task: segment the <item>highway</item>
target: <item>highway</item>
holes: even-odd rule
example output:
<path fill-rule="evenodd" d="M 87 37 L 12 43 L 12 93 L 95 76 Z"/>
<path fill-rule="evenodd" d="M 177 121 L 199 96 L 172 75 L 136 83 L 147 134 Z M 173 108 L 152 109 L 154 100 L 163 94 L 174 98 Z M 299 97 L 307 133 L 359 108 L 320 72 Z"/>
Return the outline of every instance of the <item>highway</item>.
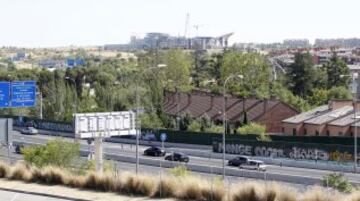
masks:
<path fill-rule="evenodd" d="M 287 175 L 320 179 L 325 175 L 331 173 L 331 171 L 323 170 L 301 168 L 289 167 L 281 166 L 269 165 L 267 169 L 266 174 L 270 174 Z M 131 158 L 135 158 L 135 145 L 125 144 L 103 142 L 104 154 L 109 154 L 128 157 Z M 222 160 L 218 159 L 211 158 L 211 151 L 209 151 L 209 157 L 200 157 L 190 156 L 190 162 L 186 165 L 196 165 L 203 166 L 208 168 L 208 172 L 212 172 L 211 169 L 216 168 L 222 167 Z M 33 144 L 43 144 L 47 141 L 57 137 L 42 135 L 24 135 L 14 131 L 13 140 L 15 142 L 23 142 Z M 148 147 L 140 146 L 140 159 L 147 160 L 153 160 L 158 161 L 161 166 L 161 162 L 166 162 L 162 157 L 150 157 L 142 155 L 143 151 Z M 360 183 L 360 175 L 351 173 L 343 173 L 352 183 Z M 227 171 L 231 171 L 242 172 L 242 176 L 247 177 L 248 171 L 241 170 L 236 167 L 227 167 Z M 81 150 L 89 150 L 89 146 L 86 141 L 80 139 L 81 145 Z M 181 151 L 184 149 L 178 148 L 171 148 L 167 150 L 177 151 Z M 74 139 L 62 138 L 69 141 L 74 141 Z M 128 162 L 127 160 L 122 162 Z M 266 176 L 264 172 L 264 177 Z"/>

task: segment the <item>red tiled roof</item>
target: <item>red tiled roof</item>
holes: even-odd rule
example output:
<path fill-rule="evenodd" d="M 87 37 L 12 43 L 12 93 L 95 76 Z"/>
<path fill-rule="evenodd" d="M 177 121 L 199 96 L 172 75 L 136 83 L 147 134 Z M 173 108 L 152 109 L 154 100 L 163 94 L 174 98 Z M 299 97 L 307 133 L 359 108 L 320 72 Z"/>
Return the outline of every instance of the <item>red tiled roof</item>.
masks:
<path fill-rule="evenodd" d="M 186 93 L 166 92 L 164 103 L 164 110 L 166 114 L 173 116 L 177 114 L 183 113 L 187 113 L 193 117 L 199 117 L 203 115 L 207 115 L 212 119 L 218 121 L 222 121 L 223 115 L 222 117 L 224 99 L 223 96 L 203 92 L 199 93 L 199 92 Z M 249 121 L 254 121 L 259 118 L 279 103 L 281 101 L 275 100 L 244 99 L 244 107 Z M 226 104 L 226 112 L 227 118 L 231 123 L 238 122 L 242 122 L 244 117 L 243 104 L 243 99 L 234 97 L 227 97 Z M 179 100 L 180 98 L 180 103 L 177 107 Z"/>

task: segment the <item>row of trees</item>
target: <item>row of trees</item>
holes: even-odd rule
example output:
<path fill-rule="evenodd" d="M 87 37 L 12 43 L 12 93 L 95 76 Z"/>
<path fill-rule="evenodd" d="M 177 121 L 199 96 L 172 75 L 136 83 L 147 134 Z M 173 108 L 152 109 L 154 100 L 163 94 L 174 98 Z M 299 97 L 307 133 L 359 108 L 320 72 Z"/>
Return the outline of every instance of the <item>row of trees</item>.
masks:
<path fill-rule="evenodd" d="M 227 92 L 244 98 L 255 97 L 260 99 L 275 98 L 285 102 L 301 111 L 326 103 L 329 99 L 338 98 L 352 98 L 348 89 L 349 77 L 340 77 L 349 73 L 346 64 L 334 54 L 332 58 L 326 65 L 319 67 L 314 66 L 310 53 L 300 53 L 295 55 L 295 63 L 289 67 L 287 73 L 274 80 L 272 73 L 272 68 L 266 57 L 257 53 L 244 53 L 233 51 L 216 54 L 209 54 L 202 52 L 191 53 L 181 50 L 169 50 L 156 52 L 141 52 L 136 54 L 137 59 L 102 59 L 87 55 L 85 51 L 80 53 L 88 60 L 86 66 L 64 70 L 56 70 L 52 72 L 45 69 L 17 70 L 10 61 L 7 66 L 0 68 L 0 80 L 36 80 L 38 84 L 38 89 L 42 94 L 44 102 L 44 118 L 59 121 L 71 121 L 73 112 L 94 112 L 128 110 L 135 108 L 136 95 L 135 90 L 137 86 L 141 97 L 140 101 L 146 111 L 141 117 L 144 127 L 162 127 L 171 128 L 175 126 L 175 120 L 165 115 L 162 106 L 164 98 L 164 90 L 174 90 L 187 91 L 198 88 L 218 93 L 222 92 L 223 81 L 231 74 L 241 74 L 245 77 L 241 80 L 232 80 L 227 85 Z M 183 130 L 217 131 L 221 129 L 207 118 L 193 119 L 186 123 L 186 114 L 182 114 Z M 2 109 L 1 114 L 9 114 L 38 116 L 40 107 L 27 109 Z M 166 64 L 167 68 L 146 70 L 159 64 Z"/>

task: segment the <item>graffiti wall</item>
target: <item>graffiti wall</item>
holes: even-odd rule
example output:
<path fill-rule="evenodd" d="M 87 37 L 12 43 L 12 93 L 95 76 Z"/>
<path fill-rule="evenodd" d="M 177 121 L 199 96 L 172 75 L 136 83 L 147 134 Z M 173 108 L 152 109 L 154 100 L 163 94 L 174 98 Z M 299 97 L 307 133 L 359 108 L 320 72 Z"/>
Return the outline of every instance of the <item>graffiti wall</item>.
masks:
<path fill-rule="evenodd" d="M 352 146 L 332 145 L 308 144 L 296 143 L 278 142 L 273 142 L 265 143 L 267 142 L 245 141 L 240 142 L 227 142 L 225 147 L 226 153 L 232 154 L 254 156 L 266 157 L 279 158 L 302 159 L 309 160 L 327 160 L 343 162 L 349 162 L 353 161 L 353 156 L 352 152 L 353 148 Z M 222 141 L 213 141 L 213 151 L 220 153 L 222 152 Z"/>

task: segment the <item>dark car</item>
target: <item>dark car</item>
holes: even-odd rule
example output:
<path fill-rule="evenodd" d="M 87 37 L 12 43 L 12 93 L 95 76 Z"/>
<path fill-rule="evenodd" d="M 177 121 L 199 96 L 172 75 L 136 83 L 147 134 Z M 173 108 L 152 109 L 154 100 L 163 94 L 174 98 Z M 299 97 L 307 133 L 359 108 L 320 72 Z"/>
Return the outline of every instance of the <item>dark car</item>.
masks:
<path fill-rule="evenodd" d="M 165 157 L 165 160 L 174 161 L 187 162 L 185 163 L 189 162 L 190 159 L 189 158 L 186 154 L 180 153 L 174 152 L 176 153 L 173 153 Z"/>
<path fill-rule="evenodd" d="M 149 148 L 144 151 L 144 155 L 151 156 L 165 156 L 166 153 L 165 150 L 159 147 L 154 147 L 156 146 L 152 147 Z"/>
<path fill-rule="evenodd" d="M 21 149 L 24 148 L 24 145 L 20 144 L 16 145 L 15 146 L 15 153 L 20 154 L 21 154 Z"/>
<path fill-rule="evenodd" d="M 228 161 L 228 165 L 231 166 L 240 166 L 242 164 L 246 163 L 249 159 L 249 157 L 245 156 L 238 156 Z"/>

